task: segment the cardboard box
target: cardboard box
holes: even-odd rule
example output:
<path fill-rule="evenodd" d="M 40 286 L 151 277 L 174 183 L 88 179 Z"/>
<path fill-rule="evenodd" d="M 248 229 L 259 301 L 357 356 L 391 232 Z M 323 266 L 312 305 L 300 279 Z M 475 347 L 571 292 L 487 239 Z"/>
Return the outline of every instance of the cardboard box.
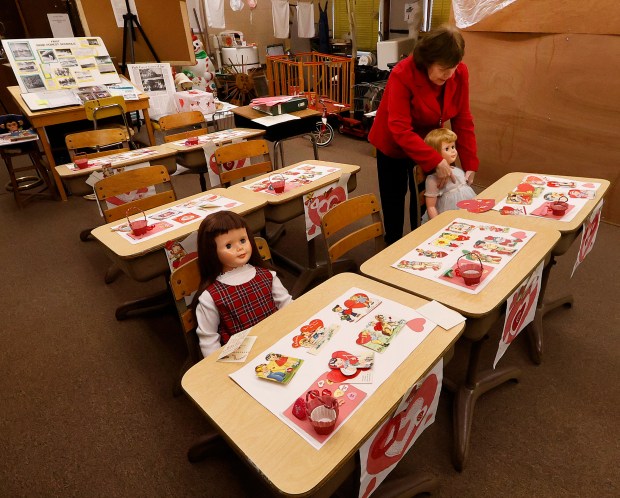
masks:
<path fill-rule="evenodd" d="M 199 90 L 191 90 L 187 91 L 175 92 L 174 98 L 176 107 L 179 112 L 183 112 L 197 110 L 205 114 L 210 114 L 216 112 L 216 106 L 214 96 L 212 93 Z"/>
<path fill-rule="evenodd" d="M 304 97 L 294 97 L 287 101 L 273 105 L 263 104 L 253 105 L 252 108 L 258 111 L 274 116 L 303 110 L 308 107 L 308 99 Z"/>

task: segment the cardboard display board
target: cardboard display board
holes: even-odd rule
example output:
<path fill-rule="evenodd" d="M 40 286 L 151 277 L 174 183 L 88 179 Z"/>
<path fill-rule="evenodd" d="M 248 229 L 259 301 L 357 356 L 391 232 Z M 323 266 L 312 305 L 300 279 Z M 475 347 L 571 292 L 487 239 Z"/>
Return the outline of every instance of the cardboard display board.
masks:
<path fill-rule="evenodd" d="M 136 11 L 131 11 L 137 15 L 141 26 L 149 40 L 161 62 L 168 62 L 172 65 L 196 65 L 192 43 L 186 0 L 135 0 Z M 112 6 L 111 0 L 77 0 L 77 5 L 83 27 L 87 36 L 98 36 L 102 38 L 111 56 L 116 58 L 116 62 L 120 65 L 122 61 L 124 27 L 118 27 Z M 139 30 L 135 28 L 136 38 L 134 42 L 135 62 L 156 62 Z M 126 62 L 131 64 L 129 46 L 127 46 Z"/>

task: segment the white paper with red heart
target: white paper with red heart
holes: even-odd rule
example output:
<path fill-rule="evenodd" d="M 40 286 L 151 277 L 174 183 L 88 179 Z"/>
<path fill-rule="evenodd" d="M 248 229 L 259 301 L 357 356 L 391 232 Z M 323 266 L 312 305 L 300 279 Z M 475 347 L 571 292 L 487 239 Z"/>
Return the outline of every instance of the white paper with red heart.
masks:
<path fill-rule="evenodd" d="M 194 145 L 188 145 L 185 139 L 178 140 L 167 143 L 165 147 L 173 148 L 177 150 L 181 150 L 186 151 L 191 149 L 195 149 L 208 143 L 212 143 L 218 145 L 231 142 L 235 140 L 242 139 L 256 132 L 240 129 L 228 129 L 197 136 L 198 143 Z"/>
<path fill-rule="evenodd" d="M 285 193 L 294 189 L 317 181 L 330 174 L 340 171 L 340 168 L 332 166 L 324 166 L 304 163 L 293 168 L 282 170 L 276 172 L 284 177 L 286 182 Z M 270 182 L 268 178 L 266 179 L 258 180 L 243 187 L 254 192 L 272 195 L 281 195 L 274 192 L 270 187 Z"/>
<path fill-rule="evenodd" d="M 533 321 L 541 288 L 542 274 L 545 262 L 541 262 L 537 268 L 515 291 L 508 299 L 503 329 L 493 366 L 494 369 L 498 362 L 504 354 L 512 342 L 527 325 Z"/>
<path fill-rule="evenodd" d="M 466 219 L 456 218 L 421 244 L 398 259 L 391 266 L 416 276 L 435 281 L 470 294 L 476 294 L 482 291 L 532 238 L 536 232 Z M 477 284 L 466 285 L 461 272 L 471 265 L 476 269 L 482 267 L 481 281 Z"/>
<path fill-rule="evenodd" d="M 327 186 L 307 194 L 304 197 L 304 214 L 306 230 L 306 236 L 308 241 L 320 234 L 321 230 L 321 218 L 327 211 L 336 205 L 348 199 L 347 184 L 350 174 L 343 174 L 339 180 Z"/>
<path fill-rule="evenodd" d="M 361 470 L 360 479 L 359 498 L 369 498 L 406 454 L 421 434 L 434 422 L 441 391 L 443 372 L 443 357 L 423 379 L 418 382 L 407 391 L 396 410 L 389 419 L 382 424 L 368 439 L 359 450 Z"/>
<path fill-rule="evenodd" d="M 493 209 L 501 212 L 503 207 L 518 208 L 519 212 L 525 210 L 525 214 L 529 216 L 538 216 L 565 222 L 573 220 L 587 202 L 596 196 L 596 192 L 602 184 L 593 182 L 582 182 L 565 178 L 534 174 L 527 174 L 513 190 L 515 192 L 535 192 L 531 204 L 515 206 L 506 202 L 506 197 L 496 204 Z M 565 214 L 556 216 L 547 206 L 552 202 L 560 199 L 568 203 L 568 208 Z"/>
<path fill-rule="evenodd" d="M 577 258 L 571 273 L 571 279 L 578 266 L 582 263 L 593 247 L 600 224 L 603 202 L 601 201 L 584 223 L 582 229 L 582 236 Z"/>
<path fill-rule="evenodd" d="M 206 143 L 203 147 L 205 158 L 209 166 L 208 168 L 209 180 L 211 187 L 219 186 L 221 183 L 219 175 L 219 168 L 215 157 L 215 153 L 217 146 L 213 143 Z M 230 170 L 241 168 L 249 165 L 249 159 L 245 158 L 237 161 L 233 161 L 222 164 L 222 168 L 226 171 L 232 171 Z M 239 143 L 245 141 L 245 139 L 236 138 L 230 143 Z"/>
<path fill-rule="evenodd" d="M 407 323 L 383 352 L 374 354 L 372 384 L 355 384 L 357 388 L 366 393 L 365 402 L 408 356 L 417 348 L 437 325 L 410 308 L 359 288 L 351 288 L 323 308 L 314 312 L 308 310 L 300 314 L 297 326 L 266 350 L 229 376 L 254 398 L 290 427 L 312 446 L 318 449 L 329 440 L 317 441 L 289 419 L 284 412 L 293 405 L 297 398 L 305 394 L 307 387 L 324 373 L 334 372 L 329 366 L 329 361 L 335 351 L 357 351 L 361 349 L 356 341 L 370 318 L 376 315 L 395 316 L 405 319 Z M 255 374 L 255 368 L 266 354 L 273 351 L 288 356 L 304 359 L 303 364 L 297 373 L 286 386 L 259 380 Z M 338 331 L 314 354 L 307 348 L 303 346 L 300 336 L 304 335 L 310 338 L 317 330 L 319 325 L 325 328 L 338 325 Z M 338 305 L 345 305 L 363 311 L 367 297 L 370 302 L 381 302 L 378 306 L 370 311 L 363 320 L 355 322 L 340 319 L 340 314 L 332 310 Z M 336 393 L 340 384 L 328 376 L 322 387 Z M 347 403 L 346 396 L 339 396 L 343 403 Z M 353 296 L 357 296 L 355 302 L 349 302 Z M 360 407 L 356 406 L 351 415 Z"/>
<path fill-rule="evenodd" d="M 243 204 L 242 202 L 214 194 L 205 193 L 205 194 L 191 201 L 182 201 L 177 204 L 155 212 L 148 215 L 147 220 L 149 226 L 156 226 L 157 230 L 153 229 L 139 237 L 132 236 L 126 220 L 122 223 L 115 225 L 112 229 L 121 237 L 133 244 L 137 244 L 156 236 L 173 231 L 194 222 L 196 231 L 200 221 L 210 214 L 222 210 L 229 210 Z M 141 214 L 130 214 L 131 221 L 133 221 L 141 216 Z"/>

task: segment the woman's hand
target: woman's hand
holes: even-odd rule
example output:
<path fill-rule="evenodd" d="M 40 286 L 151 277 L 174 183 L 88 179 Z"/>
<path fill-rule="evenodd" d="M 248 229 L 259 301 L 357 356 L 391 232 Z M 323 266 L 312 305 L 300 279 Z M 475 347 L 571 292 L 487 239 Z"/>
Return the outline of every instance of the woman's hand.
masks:
<path fill-rule="evenodd" d="M 468 185 L 472 185 L 473 183 L 474 178 L 475 174 L 475 171 L 466 171 L 465 174 L 465 179 Z"/>
<path fill-rule="evenodd" d="M 455 178 L 453 174 L 452 170 L 448 162 L 444 158 L 436 167 L 435 173 L 437 180 L 438 188 L 440 189 L 444 187 L 448 180 L 452 180 L 452 182 L 455 182 Z"/>

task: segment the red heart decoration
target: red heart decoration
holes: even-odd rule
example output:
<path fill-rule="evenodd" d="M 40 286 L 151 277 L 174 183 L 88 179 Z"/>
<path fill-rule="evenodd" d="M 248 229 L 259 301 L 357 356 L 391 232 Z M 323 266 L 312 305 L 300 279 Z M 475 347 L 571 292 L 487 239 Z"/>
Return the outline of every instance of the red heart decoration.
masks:
<path fill-rule="evenodd" d="M 583 184 L 583 187 L 588 188 L 594 188 L 595 186 L 594 184 L 590 183 L 587 183 Z"/>
<path fill-rule="evenodd" d="M 538 185 L 543 185 L 546 183 L 542 179 L 536 176 L 527 176 L 524 181 L 528 183 L 530 183 Z"/>
<path fill-rule="evenodd" d="M 495 203 L 495 199 L 471 199 L 467 200 L 463 200 L 456 203 L 458 208 L 465 209 L 469 212 L 476 213 L 480 213 L 488 211 L 494 207 Z"/>
<path fill-rule="evenodd" d="M 235 207 L 236 205 L 236 203 L 232 202 L 230 203 L 225 204 L 225 207 L 230 208 Z"/>
<path fill-rule="evenodd" d="M 355 300 L 349 299 L 347 299 L 344 303 L 344 307 L 349 309 L 356 308 L 365 308 L 369 306 L 363 302 L 359 302 Z M 368 303 L 369 299 L 367 295 L 361 293 L 358 295 L 366 297 L 365 298 L 366 303 Z"/>
<path fill-rule="evenodd" d="M 303 333 L 311 333 L 315 331 L 320 328 L 323 328 L 324 326 L 323 322 L 319 319 L 312 319 L 308 324 L 301 327 L 300 331 Z"/>
<path fill-rule="evenodd" d="M 407 322 L 407 325 L 412 331 L 417 332 L 423 332 L 424 328 L 424 324 L 426 323 L 426 319 L 422 318 L 416 318 Z"/>
<path fill-rule="evenodd" d="M 523 240 L 527 237 L 527 234 L 525 232 L 521 231 L 516 231 L 518 232 L 511 233 L 512 237 Z"/>
<path fill-rule="evenodd" d="M 299 397 L 295 402 L 292 409 L 292 414 L 297 418 L 303 421 L 306 417 L 306 404 L 303 398 Z"/>
<path fill-rule="evenodd" d="M 522 183 L 518 185 L 516 189 L 517 192 L 534 192 L 535 189 L 531 184 L 527 183 Z"/>

